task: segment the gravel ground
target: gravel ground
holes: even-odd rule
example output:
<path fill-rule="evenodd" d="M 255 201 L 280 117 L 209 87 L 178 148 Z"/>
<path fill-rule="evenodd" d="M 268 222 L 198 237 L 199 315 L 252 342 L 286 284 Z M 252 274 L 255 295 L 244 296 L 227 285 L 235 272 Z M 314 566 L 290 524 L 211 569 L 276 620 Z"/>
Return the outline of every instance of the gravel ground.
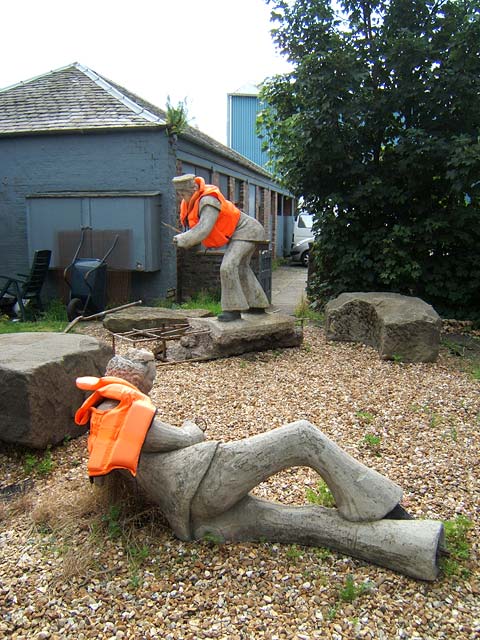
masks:
<path fill-rule="evenodd" d="M 87 482 L 85 437 L 66 443 L 35 462 L 26 452 L 2 450 L 3 486 L 23 481 L 29 464 L 33 487 L 11 500 L 0 502 L 0 637 L 21 639 L 108 638 L 151 639 L 309 639 L 326 638 L 419 639 L 442 638 L 471 639 L 480 637 L 479 506 L 479 381 L 471 377 L 471 362 L 443 347 L 438 363 L 409 365 L 380 361 L 375 351 L 362 345 L 326 343 L 321 327 L 306 327 L 303 347 L 208 362 L 160 366 L 152 395 L 164 420 L 177 424 L 190 417 L 206 422 L 211 439 L 231 440 L 259 433 L 300 418 L 309 419 L 356 458 L 382 472 L 404 488 L 404 505 L 414 516 L 450 520 L 462 515 L 474 523 L 468 534 L 470 556 L 433 583 L 420 582 L 324 549 L 260 543 L 218 545 L 213 542 L 184 543 L 175 539 L 156 511 L 137 504 L 120 512 L 106 504 L 107 495 Z M 254 490 L 257 495 L 292 504 L 306 503 L 306 490 L 315 488 L 319 478 L 309 469 L 297 468 L 280 473 Z M 93 325 L 83 331 L 100 335 Z"/>

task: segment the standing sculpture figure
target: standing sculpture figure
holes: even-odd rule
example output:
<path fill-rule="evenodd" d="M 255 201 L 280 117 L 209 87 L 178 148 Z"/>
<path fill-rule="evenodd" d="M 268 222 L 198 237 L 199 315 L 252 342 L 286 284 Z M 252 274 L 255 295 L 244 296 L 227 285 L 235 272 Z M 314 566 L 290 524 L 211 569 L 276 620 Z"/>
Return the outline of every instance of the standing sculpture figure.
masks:
<path fill-rule="evenodd" d="M 226 443 L 206 440 L 203 431 L 191 421 L 186 421 L 181 428 L 169 425 L 156 416 L 148 419 L 146 435 L 141 448 L 133 482 L 148 499 L 159 507 L 177 536 L 183 540 L 200 539 L 209 533 L 220 540 L 262 540 L 329 547 L 424 580 L 433 580 L 438 572 L 438 556 L 443 537 L 443 525 L 436 521 L 404 519 L 406 514 L 399 504 L 403 492 L 396 484 L 354 459 L 325 436 L 317 427 L 304 419 L 246 439 Z M 256 498 L 248 492 L 279 471 L 296 466 L 307 466 L 318 471 L 335 497 L 336 509 L 314 505 L 292 507 Z M 148 393 L 152 386 L 153 354 L 133 349 L 126 357 L 116 356 L 108 363 L 105 379 L 79 378 L 76 383 L 82 388 L 88 388 L 80 381 L 99 381 L 125 379 L 129 385 L 136 385 L 136 397 Z M 118 412 L 118 393 L 109 393 L 110 385 L 103 387 L 103 400 L 95 407 L 92 419 Z M 88 398 L 76 414 L 77 423 L 86 424 L 85 406 L 92 401 Z M 151 402 L 146 395 L 144 401 Z"/>
<path fill-rule="evenodd" d="M 258 221 L 242 212 L 222 195 L 219 189 L 212 185 L 206 185 L 204 180 L 190 173 L 173 179 L 173 183 L 177 192 L 182 198 L 180 217 L 182 224 L 187 231 L 173 237 L 174 244 L 182 248 L 191 248 L 201 242 L 206 248 L 217 248 L 227 245 L 220 269 L 222 313 L 218 317 L 218 321 L 227 322 L 241 319 L 241 312 L 256 313 L 263 313 L 269 305 L 268 298 L 250 266 L 250 261 L 258 243 L 264 243 L 266 239 L 264 228 Z"/>

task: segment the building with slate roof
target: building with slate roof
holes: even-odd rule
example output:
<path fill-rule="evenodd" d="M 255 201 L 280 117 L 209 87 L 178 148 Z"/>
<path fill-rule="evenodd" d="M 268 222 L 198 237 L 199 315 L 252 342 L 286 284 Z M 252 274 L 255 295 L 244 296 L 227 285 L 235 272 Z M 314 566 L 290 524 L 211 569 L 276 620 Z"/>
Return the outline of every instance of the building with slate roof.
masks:
<path fill-rule="evenodd" d="M 0 229 L 0 274 L 26 273 L 36 249 L 52 249 L 51 272 L 47 287 L 47 296 L 64 295 L 63 269 L 72 260 L 83 227 L 88 229 L 83 255 L 100 258 L 117 234 L 120 241 L 108 261 L 110 302 L 120 302 L 130 299 L 161 299 L 182 290 L 176 252 L 171 239 L 178 224 L 178 208 L 171 180 L 176 174 L 193 173 L 220 187 L 225 196 L 263 223 L 268 233 L 273 254 L 282 255 L 289 249 L 283 246 L 283 218 L 293 214 L 294 202 L 288 193 L 276 184 L 265 169 L 194 128 L 188 127 L 177 135 L 169 134 L 166 112 L 79 63 L 74 64 L 0 90 Z M 207 268 L 202 277 L 209 279 Z"/>

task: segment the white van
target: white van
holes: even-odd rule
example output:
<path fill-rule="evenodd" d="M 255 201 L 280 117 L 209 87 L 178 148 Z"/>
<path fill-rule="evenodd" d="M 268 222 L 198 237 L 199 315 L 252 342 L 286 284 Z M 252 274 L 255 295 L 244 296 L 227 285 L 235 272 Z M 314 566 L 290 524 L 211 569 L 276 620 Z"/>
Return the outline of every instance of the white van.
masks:
<path fill-rule="evenodd" d="M 293 230 L 290 256 L 293 262 L 301 262 L 304 266 L 308 266 L 308 257 L 309 243 L 313 241 L 312 224 L 313 226 L 313 215 L 306 213 L 300 213 L 295 220 Z"/>

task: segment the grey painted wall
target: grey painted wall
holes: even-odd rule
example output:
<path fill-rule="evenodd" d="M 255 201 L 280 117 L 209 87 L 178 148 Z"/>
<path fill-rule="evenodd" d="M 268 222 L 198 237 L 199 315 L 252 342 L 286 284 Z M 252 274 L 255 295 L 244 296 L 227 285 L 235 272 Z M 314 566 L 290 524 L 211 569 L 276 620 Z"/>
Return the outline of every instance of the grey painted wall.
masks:
<path fill-rule="evenodd" d="M 170 145 L 164 130 L 124 130 L 120 132 L 91 133 L 85 134 L 30 136 L 0 139 L 0 274 L 11 275 L 25 272 L 29 267 L 27 235 L 27 196 L 37 193 L 75 191 L 157 191 L 161 193 L 161 219 L 168 224 L 176 226 L 175 198 L 170 179 L 175 175 L 175 151 Z M 167 228 L 161 236 L 162 268 L 148 275 L 137 274 L 132 279 L 132 298 L 164 298 L 168 289 L 176 287 L 176 259 L 175 250 L 171 241 L 172 233 Z"/>
<path fill-rule="evenodd" d="M 178 157 L 187 162 L 208 168 L 212 170 L 227 174 L 256 185 L 272 189 L 280 193 L 288 195 L 288 191 L 282 188 L 267 176 L 263 175 L 244 165 L 239 165 L 235 160 L 216 153 L 212 150 L 201 147 L 195 144 L 193 140 L 187 139 L 179 138 L 178 143 Z"/>

